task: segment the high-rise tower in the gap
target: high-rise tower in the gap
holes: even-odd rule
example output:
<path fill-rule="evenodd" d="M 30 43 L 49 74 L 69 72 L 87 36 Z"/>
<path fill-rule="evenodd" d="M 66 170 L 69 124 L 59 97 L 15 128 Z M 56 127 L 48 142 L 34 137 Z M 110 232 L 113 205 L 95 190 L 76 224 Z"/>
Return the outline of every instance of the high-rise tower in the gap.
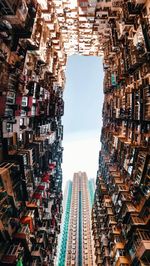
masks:
<path fill-rule="evenodd" d="M 69 180 L 66 184 L 65 191 L 64 190 L 63 208 L 63 214 L 61 228 L 61 233 L 59 237 L 58 246 L 57 251 L 58 249 L 56 261 L 56 265 L 60 266 L 64 266 L 65 265 L 66 255 L 67 244 L 68 236 L 70 212 L 71 203 L 72 195 L 72 181 Z"/>
<path fill-rule="evenodd" d="M 69 181 L 66 188 L 65 195 L 65 202 L 63 219 L 61 236 L 59 246 L 57 266 L 61 266 L 65 265 L 68 266 L 72 265 L 76 266 L 76 265 L 80 266 L 85 265 L 90 266 L 94 265 L 94 249 L 92 236 L 91 231 L 91 202 L 92 204 L 94 194 L 93 185 L 94 184 L 92 180 L 88 181 L 86 173 L 82 172 L 74 173 L 73 182 Z"/>

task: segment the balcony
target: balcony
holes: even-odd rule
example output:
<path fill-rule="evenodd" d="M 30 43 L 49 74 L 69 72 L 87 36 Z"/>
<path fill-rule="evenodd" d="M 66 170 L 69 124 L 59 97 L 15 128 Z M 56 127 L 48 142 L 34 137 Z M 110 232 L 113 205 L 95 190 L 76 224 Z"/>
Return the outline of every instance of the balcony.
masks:
<path fill-rule="evenodd" d="M 127 221 L 128 218 L 131 213 L 133 214 L 137 214 L 139 212 L 137 208 L 130 202 L 124 202 L 120 211 L 118 215 L 119 218 L 123 219 L 124 222 Z"/>
<path fill-rule="evenodd" d="M 27 211 L 25 215 L 21 217 L 20 222 L 24 225 L 28 225 L 31 233 L 35 232 L 34 231 L 34 210 L 29 210 L 31 211 Z"/>
<path fill-rule="evenodd" d="M 149 20 L 145 19 L 141 19 L 143 20 L 141 21 L 143 34 L 145 41 L 147 52 L 150 52 L 150 38 L 148 32 L 149 32 L 149 28 L 150 24 L 149 26 Z"/>
<path fill-rule="evenodd" d="M 120 256 L 117 261 L 116 260 L 115 266 L 130 266 L 131 264 L 130 265 L 130 261 L 127 257 L 121 256 Z"/>
<path fill-rule="evenodd" d="M 115 254 L 119 251 L 117 250 L 124 250 L 125 243 L 124 245 L 123 241 L 122 243 L 121 240 L 120 238 L 119 242 L 116 242 L 116 240 L 113 247 L 113 251 Z M 119 238 L 119 236 L 115 236 L 115 240 L 117 238 Z"/>
<path fill-rule="evenodd" d="M 36 245 L 32 251 L 31 253 L 32 261 L 36 261 L 34 262 L 37 263 L 32 265 L 43 265 L 43 256 L 42 249 Z"/>
<path fill-rule="evenodd" d="M 141 218 L 137 216 L 133 215 L 131 215 L 129 220 L 129 224 L 128 222 L 126 229 L 126 233 L 131 235 L 132 231 L 133 233 L 134 228 L 141 227 L 145 227 L 147 223 L 149 220 L 150 216 L 149 216 L 146 218 Z"/>
<path fill-rule="evenodd" d="M 0 7 L 0 14 L 4 16 L 5 15 L 15 15 L 16 11 L 18 6 L 19 0 L 1 0 Z"/>
<path fill-rule="evenodd" d="M 0 175 L 3 183 L 8 195 L 10 196 L 14 196 L 13 188 L 13 184 L 11 179 L 12 175 L 11 176 L 10 168 L 14 168 L 12 167 L 15 165 L 7 163 L 4 165 L 1 164 L 0 171 Z M 18 182 L 18 179 L 17 180 Z"/>
<path fill-rule="evenodd" d="M 129 191 L 124 191 L 120 193 L 118 200 L 120 199 L 122 202 L 131 202 L 132 199 L 129 193 Z"/>
<path fill-rule="evenodd" d="M 102 265 L 102 259 L 100 255 L 100 253 L 99 255 L 96 251 L 96 265 Z M 69 264 L 69 266 L 70 266 L 70 265 Z"/>
<path fill-rule="evenodd" d="M 135 16 L 140 14 L 142 9 L 142 5 L 143 6 L 145 1 L 143 0 L 136 0 L 135 3 L 132 3 L 128 1 L 127 6 L 129 14 L 129 16 Z"/>
<path fill-rule="evenodd" d="M 110 227 L 110 226 L 114 228 L 113 226 L 117 224 L 115 216 L 111 215 L 113 216 L 109 216 L 108 221 L 108 227 Z"/>
<path fill-rule="evenodd" d="M 108 257 L 109 259 L 110 255 L 108 248 L 105 246 L 103 246 L 102 251 L 102 255 L 103 259 L 107 257 Z"/>
<path fill-rule="evenodd" d="M 23 252 L 23 249 L 20 244 L 17 245 L 13 244 L 7 249 L 7 250 L 5 254 L 3 256 L 1 260 L 2 265 L 16 265 L 17 262 L 19 257 L 20 252 Z"/>
<path fill-rule="evenodd" d="M 28 251 L 31 251 L 32 244 L 30 240 L 30 231 L 28 225 L 22 225 L 20 229 L 13 235 L 14 240 L 16 240 L 20 242 L 21 242 L 25 249 L 26 247 Z"/>
<path fill-rule="evenodd" d="M 109 194 L 108 193 L 107 189 L 105 185 L 101 184 L 100 187 L 100 189 L 101 193 L 105 195 L 105 194 Z"/>
<path fill-rule="evenodd" d="M 148 121 L 150 120 L 150 90 L 149 86 L 146 86 L 143 91 L 143 120 Z"/>
<path fill-rule="evenodd" d="M 95 240 L 95 248 L 100 248 L 100 242 L 97 240 Z"/>
<path fill-rule="evenodd" d="M 106 209 L 106 215 L 111 216 L 113 216 L 114 212 L 113 214 L 113 209 L 109 207 L 107 208 Z"/>
<path fill-rule="evenodd" d="M 119 184 L 118 183 L 117 188 L 118 193 L 127 192 L 129 191 L 129 187 L 127 185 L 123 184 Z"/>
<path fill-rule="evenodd" d="M 18 0 L 18 4 L 15 14 L 11 15 L 9 14 L 7 14 L 3 17 L 6 19 L 13 25 L 21 25 L 23 26 L 27 16 L 28 10 L 28 8 L 26 2 L 23 0 L 19 3 L 19 2 Z M 9 0 L 7 0 L 8 3 Z M 16 0 L 15 2 L 17 2 Z"/>
<path fill-rule="evenodd" d="M 37 244 L 41 247 L 46 248 L 47 244 L 47 233 L 45 229 L 43 228 L 44 229 L 40 228 L 38 231 L 36 238 L 36 240 Z"/>
<path fill-rule="evenodd" d="M 112 234 L 115 235 L 120 235 L 121 231 L 122 230 L 118 227 L 114 225 L 113 224 L 111 231 Z"/>
<path fill-rule="evenodd" d="M 149 158 L 148 154 L 147 153 L 143 151 L 144 152 L 139 152 L 137 160 L 136 167 L 135 175 L 134 177 L 136 181 L 138 184 L 143 183 L 145 183 L 144 178 L 145 180 L 145 173 Z"/>
<path fill-rule="evenodd" d="M 149 261 L 150 263 L 150 234 L 149 230 L 137 230 L 135 235 L 136 239 L 136 240 L 134 244 L 135 244 L 136 256 L 141 260 L 144 262 L 145 260 L 145 262 Z"/>

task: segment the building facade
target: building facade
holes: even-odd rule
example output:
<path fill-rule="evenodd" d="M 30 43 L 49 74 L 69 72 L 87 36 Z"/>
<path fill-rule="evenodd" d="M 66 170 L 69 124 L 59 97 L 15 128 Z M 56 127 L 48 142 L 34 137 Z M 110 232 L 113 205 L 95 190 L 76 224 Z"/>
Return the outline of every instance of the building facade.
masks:
<path fill-rule="evenodd" d="M 61 266 L 77 266 L 88 265 L 90 266 L 95 265 L 94 245 L 91 228 L 91 217 L 92 203 L 94 198 L 93 187 L 94 187 L 93 180 L 88 181 L 86 173 L 82 172 L 74 173 L 73 182 L 69 181 L 67 184 L 65 192 L 64 211 L 62 221 L 63 219 L 59 246 L 58 251 L 58 257 L 56 265 Z"/>
<path fill-rule="evenodd" d="M 103 109 L 103 126 L 101 134 L 101 139 L 102 147 L 99 156 L 99 166 L 97 174 L 96 189 L 95 198 L 92 217 L 93 221 L 93 232 L 95 243 L 96 261 L 97 265 L 129 266 L 135 266 L 150 265 L 150 159 L 150 93 L 150 66 L 149 62 L 150 48 L 150 1 L 126 1 L 114 12 L 110 11 L 109 21 L 112 33 L 110 38 L 105 47 L 104 52 L 104 93 L 105 95 Z"/>
<path fill-rule="evenodd" d="M 63 201 L 63 212 L 61 224 L 61 228 L 60 230 L 61 232 L 58 241 L 57 256 L 56 260 L 56 264 L 57 266 L 61 266 L 65 265 L 66 258 L 67 244 L 68 237 L 69 231 L 69 224 L 71 209 L 72 190 L 72 183 L 71 181 L 67 181 L 66 187 L 64 192 Z"/>
<path fill-rule="evenodd" d="M 63 130 L 61 119 L 64 107 L 63 98 L 64 76 L 63 68 L 64 68 L 66 57 L 62 49 L 60 48 L 58 26 L 57 20 L 53 11 L 54 9 L 52 3 L 47 3 L 45 7 L 41 6 L 44 1 L 6 0 L 1 0 L 0 3 L 0 265 L 54 265 L 60 227 L 62 208 L 62 171 L 61 167 L 63 150 L 62 146 Z M 47 14 L 53 14 L 50 18 Z"/>
<path fill-rule="evenodd" d="M 67 0 L 0 0 L 0 265 L 15 265 L 22 262 L 26 265 L 54 265 L 62 211 L 62 171 L 61 167 L 63 150 L 62 144 L 63 134 L 63 126 L 61 120 L 64 110 L 63 92 L 65 85 L 65 69 L 68 56 L 74 54 L 103 56 L 103 63 L 105 75 L 104 82 L 103 128 L 101 136 L 102 148 L 100 153 L 95 200 L 93 211 L 93 232 L 95 240 L 96 260 L 98 265 L 129 265 L 136 266 L 150 264 L 149 208 L 150 202 L 149 146 L 150 140 L 150 0 L 144 0 Z M 84 219 L 86 204 L 78 216 L 75 205 L 72 221 L 73 227 L 84 236 L 81 226 Z M 81 265 L 88 255 L 78 248 L 82 243 L 80 236 L 77 252 L 71 255 L 67 259 L 79 257 Z M 81 185 L 79 196 L 75 189 L 73 194 L 74 200 L 78 199 L 81 205 L 84 189 Z M 85 238 L 85 247 L 89 245 Z M 75 238 L 73 244 L 77 246 Z M 90 229 L 87 223 L 87 231 Z M 69 235 L 70 239 L 75 236 Z"/>

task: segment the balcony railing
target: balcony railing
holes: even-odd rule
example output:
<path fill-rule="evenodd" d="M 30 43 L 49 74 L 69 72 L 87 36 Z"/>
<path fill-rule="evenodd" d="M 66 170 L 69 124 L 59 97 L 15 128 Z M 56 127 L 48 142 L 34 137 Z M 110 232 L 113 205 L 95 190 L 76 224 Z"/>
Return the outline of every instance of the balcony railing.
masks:
<path fill-rule="evenodd" d="M 147 262 L 145 261 L 149 261 L 150 263 L 150 234 L 149 230 L 137 230 L 135 235 L 135 239 L 136 239 L 134 243 L 135 248 L 137 257 L 141 259 L 141 260 Z"/>
<path fill-rule="evenodd" d="M 19 1 L 20 0 L 1 0 L 0 7 L 0 14 L 3 15 L 15 15 L 16 11 Z"/>

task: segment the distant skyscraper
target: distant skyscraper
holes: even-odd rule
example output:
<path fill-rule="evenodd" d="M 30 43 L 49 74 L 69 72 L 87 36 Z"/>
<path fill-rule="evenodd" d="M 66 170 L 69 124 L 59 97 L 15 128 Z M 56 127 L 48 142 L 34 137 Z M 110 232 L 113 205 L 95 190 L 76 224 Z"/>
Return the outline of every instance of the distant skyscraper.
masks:
<path fill-rule="evenodd" d="M 64 191 L 63 208 L 63 214 L 61 226 L 61 233 L 59 237 L 58 246 L 57 262 L 56 263 L 57 266 L 61 266 L 65 265 L 66 253 L 67 244 L 68 234 L 69 225 L 70 211 L 71 202 L 72 192 L 72 182 L 69 180 L 66 185 L 65 192 Z"/>
<path fill-rule="evenodd" d="M 60 266 L 65 266 L 63 265 L 70 266 L 80 266 L 85 265 L 90 266 L 94 265 L 94 249 L 92 236 L 91 231 L 91 209 L 94 196 L 94 181 L 92 180 L 88 181 L 86 173 L 79 172 L 74 174 L 73 182 L 69 181 L 67 184 L 64 196 L 64 207 L 63 220 L 61 234 L 59 243 L 57 265 Z"/>

